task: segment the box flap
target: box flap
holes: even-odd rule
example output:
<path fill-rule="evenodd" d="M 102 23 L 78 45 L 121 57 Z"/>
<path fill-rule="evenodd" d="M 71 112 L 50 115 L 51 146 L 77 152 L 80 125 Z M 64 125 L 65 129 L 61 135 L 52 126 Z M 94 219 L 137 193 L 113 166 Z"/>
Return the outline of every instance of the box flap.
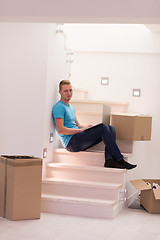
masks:
<path fill-rule="evenodd" d="M 151 118 L 153 117 L 149 114 L 137 114 L 137 117 L 144 117 Z"/>
<path fill-rule="evenodd" d="M 133 116 L 134 117 L 138 115 L 135 113 L 112 113 L 112 115 L 117 116 L 127 116 L 128 117 L 129 116 Z"/>
<path fill-rule="evenodd" d="M 18 167 L 33 166 L 42 165 L 42 159 L 40 158 L 35 157 L 31 156 L 13 156 L 2 155 L 0 159 L 0 163 L 1 162 L 7 163 L 6 164 L 14 167 Z"/>
<path fill-rule="evenodd" d="M 151 115 L 147 114 L 131 113 L 112 113 L 112 115 L 125 116 L 139 117 L 147 117 L 148 119 L 148 117 L 152 118 Z"/>
<path fill-rule="evenodd" d="M 135 180 L 132 180 L 130 181 L 132 184 L 133 185 L 139 190 L 146 190 L 151 189 L 146 183 L 143 179 L 139 179 Z"/>
<path fill-rule="evenodd" d="M 160 189 L 153 189 L 154 194 L 155 198 L 155 199 L 160 200 Z"/>

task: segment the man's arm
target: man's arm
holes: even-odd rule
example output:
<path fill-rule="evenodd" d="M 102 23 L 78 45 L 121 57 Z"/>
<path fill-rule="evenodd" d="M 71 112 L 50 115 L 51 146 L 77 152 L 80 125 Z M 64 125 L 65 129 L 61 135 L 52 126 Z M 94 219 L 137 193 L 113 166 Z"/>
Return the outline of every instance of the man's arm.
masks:
<path fill-rule="evenodd" d="M 55 118 L 55 121 L 58 133 L 60 134 L 69 135 L 78 133 L 84 131 L 84 130 L 83 128 L 79 129 L 75 129 L 64 127 L 64 122 L 63 124 L 64 120 L 63 118 Z"/>

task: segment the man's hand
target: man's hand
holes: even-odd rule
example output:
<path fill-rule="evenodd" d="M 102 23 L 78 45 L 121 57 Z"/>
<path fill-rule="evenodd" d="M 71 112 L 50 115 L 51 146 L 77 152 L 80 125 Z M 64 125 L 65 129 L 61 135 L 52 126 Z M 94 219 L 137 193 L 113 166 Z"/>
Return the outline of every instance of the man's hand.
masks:
<path fill-rule="evenodd" d="M 81 132 L 91 127 L 93 127 L 93 125 L 91 124 L 86 126 L 85 126 L 79 129 L 80 131 L 81 129 Z"/>

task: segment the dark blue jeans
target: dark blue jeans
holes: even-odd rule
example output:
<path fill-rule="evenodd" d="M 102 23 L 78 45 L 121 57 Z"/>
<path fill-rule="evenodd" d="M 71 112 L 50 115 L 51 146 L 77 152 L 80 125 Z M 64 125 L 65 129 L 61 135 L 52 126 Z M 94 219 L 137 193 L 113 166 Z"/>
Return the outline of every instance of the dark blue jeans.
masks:
<path fill-rule="evenodd" d="M 124 158 L 123 157 L 117 145 L 115 140 L 116 134 L 114 127 L 110 125 L 100 124 L 97 125 L 84 131 L 73 135 L 68 144 L 66 148 L 69 151 L 74 152 L 83 151 L 103 141 L 105 145 L 105 160 L 112 159 L 116 159 L 114 160 L 119 161 Z"/>

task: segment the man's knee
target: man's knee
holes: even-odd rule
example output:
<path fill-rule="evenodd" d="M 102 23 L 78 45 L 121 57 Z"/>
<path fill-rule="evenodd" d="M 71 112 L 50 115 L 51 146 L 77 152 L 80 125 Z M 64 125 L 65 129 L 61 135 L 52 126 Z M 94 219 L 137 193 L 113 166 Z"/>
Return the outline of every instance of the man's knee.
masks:
<path fill-rule="evenodd" d="M 101 129 L 105 131 L 110 131 L 109 125 L 103 124 L 102 122 L 101 127 Z"/>
<path fill-rule="evenodd" d="M 115 127 L 111 125 L 109 125 L 109 128 L 113 136 L 116 137 L 116 134 Z"/>
<path fill-rule="evenodd" d="M 102 124 L 102 128 L 106 130 L 106 131 L 110 131 L 113 135 L 116 135 L 116 132 L 114 126 L 110 125 Z"/>
<path fill-rule="evenodd" d="M 100 130 L 103 132 L 111 132 L 114 136 L 116 134 L 115 129 L 112 125 L 107 125 L 102 123 L 102 124 L 99 125 L 98 128 Z"/>
<path fill-rule="evenodd" d="M 111 125 L 108 125 L 111 131 L 115 132 L 115 127 Z"/>

